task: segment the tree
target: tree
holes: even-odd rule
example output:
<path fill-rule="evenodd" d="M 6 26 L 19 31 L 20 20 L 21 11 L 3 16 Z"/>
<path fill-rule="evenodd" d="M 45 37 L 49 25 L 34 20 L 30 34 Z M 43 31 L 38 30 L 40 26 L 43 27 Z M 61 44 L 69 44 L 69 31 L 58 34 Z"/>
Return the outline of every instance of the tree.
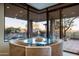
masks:
<path fill-rule="evenodd" d="M 11 33 L 14 28 L 12 27 L 8 28 L 5 29 L 5 34 L 7 34 Z"/>
<path fill-rule="evenodd" d="M 20 32 L 20 28 L 16 28 L 10 27 L 5 29 L 5 34 L 16 33 Z"/>
<path fill-rule="evenodd" d="M 73 26 L 74 20 L 78 17 L 73 17 L 71 18 L 64 18 L 63 21 L 64 22 L 63 27 L 63 32 L 65 33 L 63 33 L 65 40 L 66 38 L 66 34 L 68 30 L 71 30 L 71 27 L 74 26 L 74 24 Z"/>
<path fill-rule="evenodd" d="M 20 32 L 20 28 L 14 28 L 15 33 L 16 33 Z"/>

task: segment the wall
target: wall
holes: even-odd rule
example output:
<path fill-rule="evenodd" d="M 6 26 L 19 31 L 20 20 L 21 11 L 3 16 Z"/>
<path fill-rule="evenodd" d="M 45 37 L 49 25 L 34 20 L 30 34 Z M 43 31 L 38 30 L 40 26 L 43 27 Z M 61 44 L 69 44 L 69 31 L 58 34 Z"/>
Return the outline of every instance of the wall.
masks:
<path fill-rule="evenodd" d="M 4 42 L 4 24 L 5 26 L 4 21 L 4 4 L 0 4 L 0 55 L 7 55 L 9 51 L 9 49 L 8 44 L 9 46 L 8 42 Z"/>

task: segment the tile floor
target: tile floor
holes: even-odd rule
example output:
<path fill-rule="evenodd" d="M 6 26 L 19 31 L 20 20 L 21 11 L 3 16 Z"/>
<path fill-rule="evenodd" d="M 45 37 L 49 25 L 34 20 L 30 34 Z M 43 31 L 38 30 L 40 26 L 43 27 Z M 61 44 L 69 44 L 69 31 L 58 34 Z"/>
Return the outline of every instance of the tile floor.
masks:
<path fill-rule="evenodd" d="M 79 56 L 79 55 L 74 54 L 66 52 L 63 52 L 63 56 Z"/>
<path fill-rule="evenodd" d="M 79 55 L 74 54 L 66 52 L 63 52 L 63 56 L 79 56 Z M 10 56 L 7 54 L 0 54 L 0 56 Z"/>

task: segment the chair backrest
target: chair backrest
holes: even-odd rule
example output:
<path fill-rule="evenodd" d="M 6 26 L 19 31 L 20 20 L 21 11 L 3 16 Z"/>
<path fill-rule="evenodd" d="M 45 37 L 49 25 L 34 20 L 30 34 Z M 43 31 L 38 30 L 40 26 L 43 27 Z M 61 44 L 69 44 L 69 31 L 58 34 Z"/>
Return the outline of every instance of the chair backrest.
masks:
<path fill-rule="evenodd" d="M 56 42 L 56 43 L 51 45 L 51 55 L 54 56 L 62 56 L 63 54 L 62 46 L 62 42 Z"/>
<path fill-rule="evenodd" d="M 28 44 L 23 42 L 23 40 L 16 40 L 15 43 L 19 45 L 27 46 Z"/>
<path fill-rule="evenodd" d="M 50 47 L 42 46 L 34 46 L 36 47 L 33 46 L 31 47 L 26 47 L 26 51 L 25 49 L 26 53 L 26 55 L 29 56 L 51 56 L 51 48 Z"/>
<path fill-rule="evenodd" d="M 25 54 L 25 47 L 20 46 L 9 43 L 10 49 L 9 48 L 10 52 L 9 51 L 10 56 L 24 56 Z"/>

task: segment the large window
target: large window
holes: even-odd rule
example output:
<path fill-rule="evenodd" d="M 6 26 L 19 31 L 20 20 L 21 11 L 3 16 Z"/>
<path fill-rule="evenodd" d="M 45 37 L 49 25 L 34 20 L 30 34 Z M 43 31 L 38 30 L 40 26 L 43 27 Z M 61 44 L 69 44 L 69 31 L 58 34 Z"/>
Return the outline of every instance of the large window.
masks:
<path fill-rule="evenodd" d="M 15 18 L 5 17 L 5 41 L 7 41 L 13 39 L 23 39 L 27 38 L 27 34 L 26 36 L 27 32 L 27 21 L 25 20 Z"/>
<path fill-rule="evenodd" d="M 68 7 L 68 8 L 63 9 L 62 14 L 63 15 L 63 31 L 65 32 L 63 34 L 64 34 L 64 37 L 66 40 L 67 38 L 71 38 L 75 34 L 74 32 L 77 32 L 78 31 L 78 22 L 79 22 L 78 18 L 79 19 L 79 13 L 78 12 L 79 5 L 76 6 Z M 73 38 L 75 38 L 73 37 Z M 74 33 L 74 34 L 73 34 Z"/>
<path fill-rule="evenodd" d="M 59 10 L 57 10 L 55 11 L 49 12 L 49 16 L 51 24 L 50 29 L 51 31 L 49 32 L 52 34 L 52 38 L 54 39 L 52 39 L 53 41 L 53 42 L 59 39 L 60 39 L 60 17 Z M 52 29 L 53 30 L 51 30 L 51 29 Z"/>
<path fill-rule="evenodd" d="M 42 21 L 38 22 L 32 22 L 33 28 L 33 35 L 34 37 L 39 36 L 46 38 L 46 21 Z"/>

